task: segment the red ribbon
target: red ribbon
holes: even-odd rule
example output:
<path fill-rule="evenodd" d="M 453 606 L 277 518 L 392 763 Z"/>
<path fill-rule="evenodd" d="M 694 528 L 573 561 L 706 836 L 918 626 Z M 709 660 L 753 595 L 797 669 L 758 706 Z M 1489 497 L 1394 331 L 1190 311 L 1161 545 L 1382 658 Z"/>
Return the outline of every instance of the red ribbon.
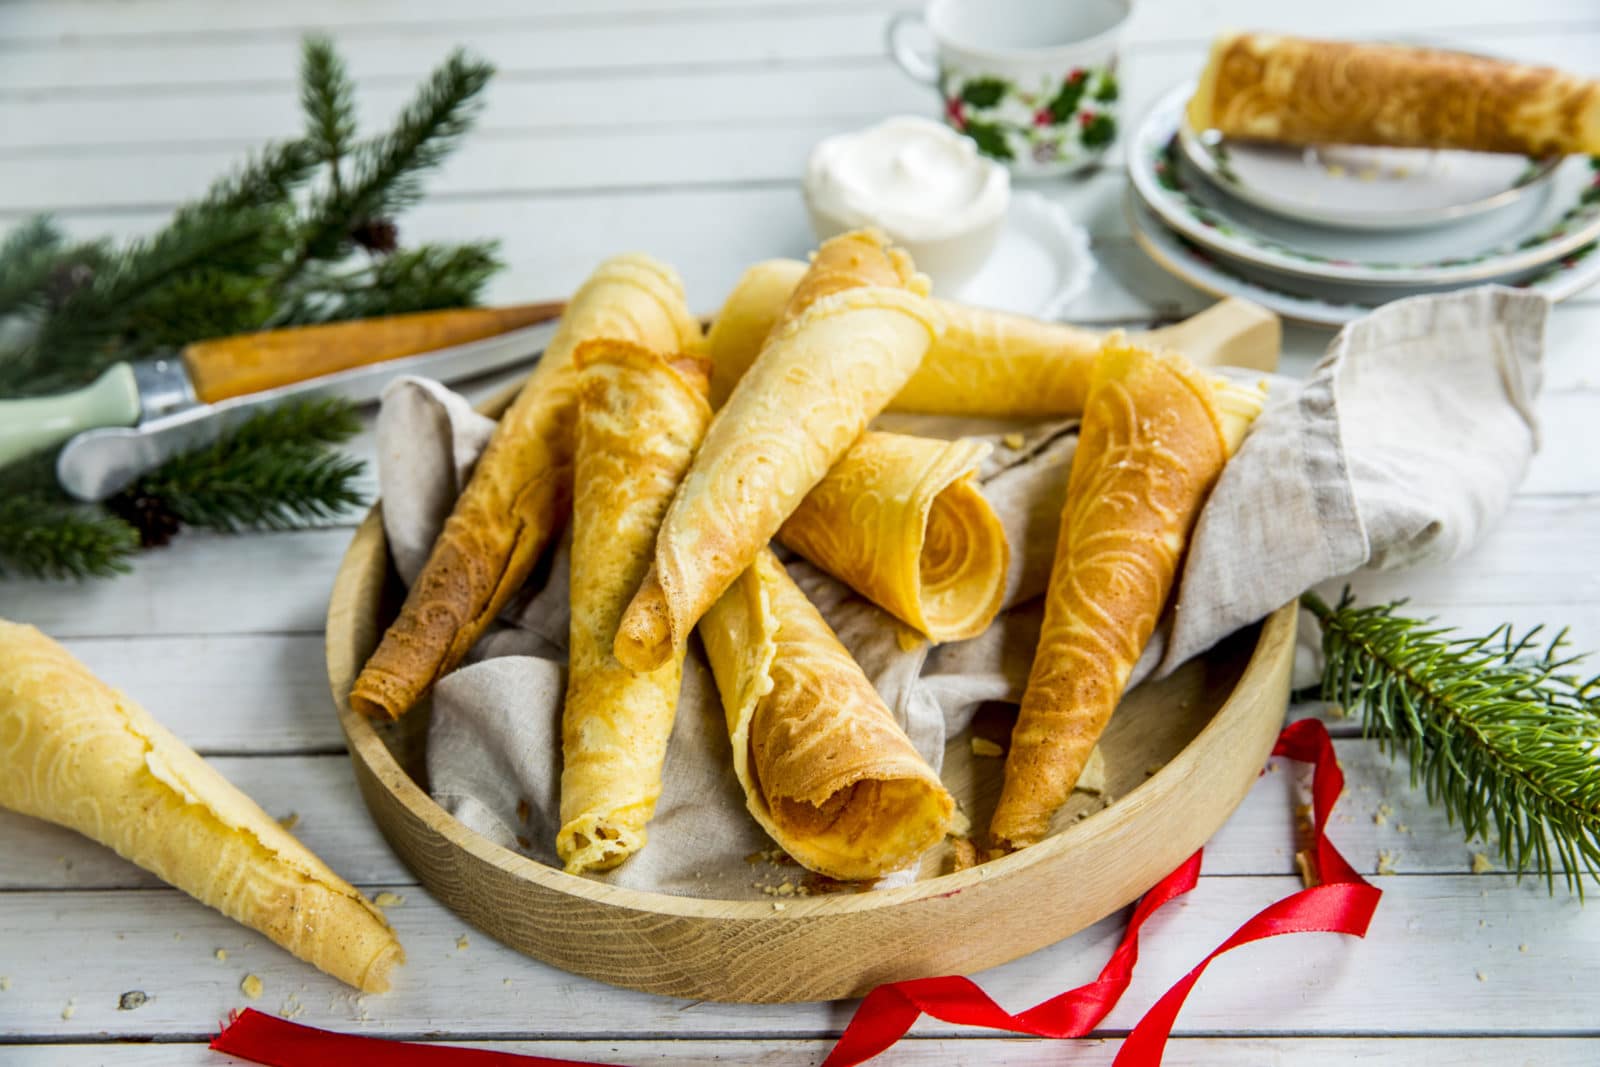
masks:
<path fill-rule="evenodd" d="M 1138 933 L 1150 915 L 1196 886 L 1202 857 L 1199 851 L 1142 897 L 1115 952 L 1094 981 L 1059 995 L 1018 1014 L 1008 1014 L 968 978 L 948 976 L 884 984 L 869 993 L 821 1067 L 852 1067 L 891 1047 L 924 1013 L 946 1022 L 1055 1038 L 1079 1038 L 1091 1032 L 1110 1012 L 1129 985 L 1138 955 Z M 1271 904 L 1249 920 L 1160 998 L 1127 1036 L 1113 1067 L 1158 1067 L 1174 1022 L 1187 996 L 1212 961 L 1230 950 L 1263 938 L 1289 933 L 1333 932 L 1364 936 L 1382 892 L 1360 877 L 1325 836 L 1326 825 L 1345 783 L 1329 737 L 1321 722 L 1303 719 L 1284 728 L 1272 754 L 1313 764 L 1313 850 L 1320 883 Z M 275 1067 L 394 1065 L 398 1067 L 435 1067 L 460 1064 L 575 1065 L 567 1061 L 489 1051 L 418 1045 L 321 1031 L 247 1010 L 218 1035 L 211 1048 Z"/>
<path fill-rule="evenodd" d="M 301 1025 L 248 1008 L 237 1014 L 210 1044 L 211 1049 L 272 1067 L 458 1067 L 462 1065 L 514 1065 L 518 1067 L 605 1067 L 609 1066 L 490 1050 L 418 1044 L 379 1038 L 344 1034 Z"/>

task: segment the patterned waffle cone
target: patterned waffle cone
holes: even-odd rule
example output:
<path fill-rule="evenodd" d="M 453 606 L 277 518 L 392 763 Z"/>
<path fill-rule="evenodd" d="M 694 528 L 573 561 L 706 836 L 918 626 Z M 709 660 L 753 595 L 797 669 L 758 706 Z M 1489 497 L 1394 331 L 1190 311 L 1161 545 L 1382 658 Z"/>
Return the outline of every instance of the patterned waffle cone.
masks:
<path fill-rule="evenodd" d="M 1002 795 L 990 825 L 991 841 L 1001 850 L 1031 845 L 1047 835 L 1051 818 L 1071 792 L 1113 712 L 1166 603 L 1192 526 L 1229 453 L 1261 406 L 1261 393 L 1208 380 L 1176 353 L 1155 354 L 1129 345 L 1114 334 L 1097 360 L 1071 473 L 1046 599 L 1045 619 L 1006 761 Z"/>
<path fill-rule="evenodd" d="M 676 711 L 683 666 L 682 649 L 663 666 L 638 674 L 618 664 L 612 653 L 618 620 L 650 564 L 657 528 L 712 415 L 706 399 L 708 365 L 697 354 L 675 360 L 635 345 L 602 339 L 584 343 L 575 354 L 579 369 L 570 590 L 571 612 L 568 678 L 563 721 L 563 758 L 557 850 L 569 873 L 613 868 L 643 846 L 661 789 L 664 758 Z"/>
<path fill-rule="evenodd" d="M 232 919 L 257 930 L 299 958 L 363 991 L 386 991 L 391 970 L 405 959 L 398 939 L 380 912 L 265 812 L 131 700 L 104 684 L 60 645 L 33 628 L 0 620 L 0 806 L 65 826 L 91 838 Z"/>
<path fill-rule="evenodd" d="M 769 550 L 761 549 L 756 560 L 707 613 L 699 629 L 726 711 L 735 771 L 752 815 L 787 853 L 807 868 L 838 879 L 868 880 L 905 867 L 945 835 L 955 804 L 928 764 L 918 754 L 865 674 Z"/>
<path fill-rule="evenodd" d="M 977 468 L 991 446 L 975 441 L 949 441 L 899 434 L 870 432 L 863 435 L 791 515 L 779 532 L 779 540 L 935 642 L 965 639 L 984 631 L 1000 609 L 1009 557 L 1005 531 L 976 483 Z"/>
<path fill-rule="evenodd" d="M 1546 155 L 1600 152 L 1600 82 L 1552 69 L 1439 50 L 1390 44 L 1321 41 L 1242 32 L 1217 38 L 1187 113 L 1196 130 L 1216 129 L 1230 137 L 1294 144 L 1343 143 Z"/>
<path fill-rule="evenodd" d="M 871 231 L 858 231 L 824 242 L 759 356 L 714 419 L 661 527 L 653 565 L 622 619 L 616 646 L 618 660 L 636 670 L 650 670 L 667 661 L 686 640 L 693 626 L 750 563 L 915 370 L 943 326 L 926 296 L 926 279 L 914 274 L 908 258 Z"/>
<path fill-rule="evenodd" d="M 945 328 L 915 372 L 885 410 L 978 417 L 1073 416 L 1082 414 L 1092 369 L 1105 337 L 1092 330 L 934 299 Z M 783 259 L 761 262 L 747 269 L 718 314 L 707 337 L 712 359 L 712 398 L 715 406 L 723 403 L 752 364 L 807 267 L 803 262 Z M 1282 333 L 1275 315 L 1234 297 L 1177 324 L 1143 336 L 1147 343 L 1184 348 L 1196 362 L 1223 363 L 1269 369 L 1275 366 Z"/>
<path fill-rule="evenodd" d="M 585 339 L 607 338 L 630 342 L 667 354 L 700 349 L 701 327 L 685 306 L 681 283 L 673 269 L 641 255 L 625 255 L 603 262 L 571 299 L 555 337 L 493 435 L 400 610 L 352 688 L 351 706 L 369 716 L 396 719 L 410 708 L 437 679 L 454 667 L 524 582 L 567 515 L 572 491 L 572 443 L 577 383 L 572 351 Z"/>

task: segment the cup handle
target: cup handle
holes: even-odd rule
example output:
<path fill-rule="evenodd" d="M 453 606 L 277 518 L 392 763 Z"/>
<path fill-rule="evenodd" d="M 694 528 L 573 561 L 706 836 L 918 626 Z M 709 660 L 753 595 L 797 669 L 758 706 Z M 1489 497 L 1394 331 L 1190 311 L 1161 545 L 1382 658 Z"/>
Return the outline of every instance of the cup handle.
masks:
<path fill-rule="evenodd" d="M 890 56 L 905 73 L 914 80 L 936 87 L 939 83 L 939 72 L 935 57 L 931 51 L 917 48 L 907 39 L 905 32 L 914 26 L 921 27 L 925 35 L 928 31 L 923 16 L 916 12 L 901 12 L 892 16 L 886 27 L 886 42 Z"/>

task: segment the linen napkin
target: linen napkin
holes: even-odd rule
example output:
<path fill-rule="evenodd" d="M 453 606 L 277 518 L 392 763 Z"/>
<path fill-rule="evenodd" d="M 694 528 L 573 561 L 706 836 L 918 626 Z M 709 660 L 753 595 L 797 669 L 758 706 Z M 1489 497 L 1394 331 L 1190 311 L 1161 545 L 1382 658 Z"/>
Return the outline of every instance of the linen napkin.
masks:
<path fill-rule="evenodd" d="M 1533 404 L 1540 387 L 1546 299 L 1520 290 L 1485 288 L 1398 300 L 1342 330 L 1304 383 L 1271 377 L 1268 404 L 1211 495 L 1196 528 L 1176 593 L 1130 684 L 1174 668 L 1322 581 L 1368 567 L 1395 567 L 1450 558 L 1469 549 L 1503 511 L 1537 446 Z M 866 671 L 921 753 L 939 769 L 947 739 L 965 728 L 984 701 L 1019 701 L 1029 671 L 1076 435 L 1073 421 L 1038 422 L 1005 434 L 989 422 L 897 416 L 880 419 L 881 428 L 940 436 L 983 436 L 997 443 L 979 476 L 1013 547 L 1004 610 L 989 631 L 969 641 L 905 650 L 890 616 L 803 560 L 787 559 L 791 572 Z M 434 687 L 427 756 L 430 793 L 447 811 L 493 841 L 555 865 L 567 613 L 564 543 L 463 666 Z M 692 643 L 650 844 L 602 881 L 661 892 L 728 897 L 759 896 L 743 860 L 772 846 L 748 814 L 734 776 L 721 702 L 697 643 Z M 414 577 L 494 424 L 438 383 L 404 378 L 386 390 L 377 428 L 384 523 L 397 570 L 406 581 Z"/>

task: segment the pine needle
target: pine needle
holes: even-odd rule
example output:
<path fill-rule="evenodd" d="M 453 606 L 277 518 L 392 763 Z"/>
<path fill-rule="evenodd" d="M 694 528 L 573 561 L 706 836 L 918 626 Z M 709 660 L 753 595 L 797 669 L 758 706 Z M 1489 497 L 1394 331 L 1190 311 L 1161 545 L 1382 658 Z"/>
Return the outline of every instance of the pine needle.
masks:
<path fill-rule="evenodd" d="M 324 399 L 286 404 L 259 414 L 216 443 L 174 458 L 135 482 L 131 494 L 156 499 L 177 518 L 190 525 L 229 532 L 252 528 L 281 529 L 301 528 L 338 515 L 364 502 L 352 485 L 365 468 L 361 461 L 327 450 L 360 430 L 360 419 L 353 406 L 344 401 Z"/>
<path fill-rule="evenodd" d="M 56 265 L 63 238 L 54 221 L 47 216 L 38 216 L 30 219 L 12 231 L 0 245 L 0 314 L 11 313 L 39 298 Z"/>
<path fill-rule="evenodd" d="M 1569 890 L 1583 897 L 1585 873 L 1600 883 L 1600 676 L 1584 678 L 1572 672 L 1582 657 L 1567 655 L 1565 630 L 1545 643 L 1538 627 L 1518 637 L 1507 624 L 1480 638 L 1459 637 L 1453 630 L 1393 614 L 1399 604 L 1357 607 L 1347 591 L 1335 608 L 1308 592 L 1301 601 L 1321 621 L 1325 656 L 1322 697 L 1362 712 L 1365 732 L 1390 752 L 1403 751 L 1409 759 L 1413 786 L 1422 783 L 1430 802 L 1442 805 L 1452 822 L 1459 821 L 1467 838 L 1498 836 L 1503 863 L 1520 875 L 1530 870 L 1544 877 L 1552 893 L 1558 868 Z"/>
<path fill-rule="evenodd" d="M 339 303 L 333 318 L 354 319 L 477 305 L 485 284 L 503 266 L 496 254 L 495 242 L 456 245 L 429 245 L 398 251 L 375 262 L 360 286 L 351 288 Z"/>
<path fill-rule="evenodd" d="M 129 560 L 139 546 L 138 534 L 131 526 L 95 507 L 77 504 L 60 492 L 54 480 L 54 452 L 20 461 L 0 470 L 0 577 L 22 576 L 45 579 L 104 577 L 129 571 Z"/>
<path fill-rule="evenodd" d="M 358 147 L 354 155 L 352 172 L 339 188 L 331 188 L 314 202 L 302 231 L 300 250 L 285 277 L 290 280 L 309 260 L 334 258 L 349 248 L 351 230 L 360 222 L 391 215 L 421 199 L 421 175 L 439 165 L 476 120 L 480 95 L 494 71 L 488 63 L 470 59 L 458 49 L 433 73 L 387 135 Z"/>
<path fill-rule="evenodd" d="M 303 44 L 301 71 L 301 102 L 306 121 L 306 142 L 314 157 L 328 166 L 330 187 L 335 195 L 342 195 L 341 161 L 349 154 L 356 127 L 353 87 L 342 60 L 327 37 L 318 35 L 306 38 Z"/>

